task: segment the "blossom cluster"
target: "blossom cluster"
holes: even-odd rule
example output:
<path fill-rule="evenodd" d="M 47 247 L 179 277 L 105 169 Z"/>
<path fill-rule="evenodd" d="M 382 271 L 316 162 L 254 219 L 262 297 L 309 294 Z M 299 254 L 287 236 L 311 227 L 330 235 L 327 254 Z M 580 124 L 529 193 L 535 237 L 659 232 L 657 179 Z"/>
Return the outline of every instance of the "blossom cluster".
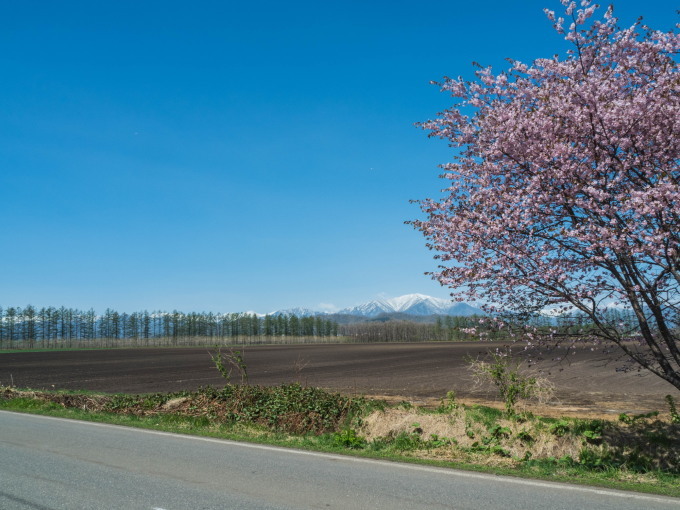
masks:
<path fill-rule="evenodd" d="M 422 125 L 433 136 L 444 138 L 457 150 L 454 162 L 442 166 L 447 185 L 441 198 L 419 201 L 427 219 L 410 222 L 425 235 L 442 264 L 433 276 L 444 285 L 463 291 L 465 298 L 480 298 L 511 310 L 538 310 L 547 306 L 571 306 L 596 320 L 605 303 L 621 302 L 635 310 L 641 320 L 654 322 L 655 329 L 673 315 L 677 320 L 680 300 L 680 71 L 676 58 L 680 49 L 680 33 L 653 31 L 639 22 L 627 29 L 620 29 L 610 7 L 601 19 L 593 18 L 598 6 L 586 0 L 579 4 L 564 0 L 564 17 L 545 11 L 557 30 L 572 46 L 566 56 L 535 60 L 531 65 L 514 61 L 506 71 L 495 74 L 491 68 L 477 68 L 475 81 L 447 78 L 437 84 L 454 98 L 454 106 Z M 659 309 L 660 317 L 648 312 Z M 677 351 L 677 336 L 671 342 Z"/>

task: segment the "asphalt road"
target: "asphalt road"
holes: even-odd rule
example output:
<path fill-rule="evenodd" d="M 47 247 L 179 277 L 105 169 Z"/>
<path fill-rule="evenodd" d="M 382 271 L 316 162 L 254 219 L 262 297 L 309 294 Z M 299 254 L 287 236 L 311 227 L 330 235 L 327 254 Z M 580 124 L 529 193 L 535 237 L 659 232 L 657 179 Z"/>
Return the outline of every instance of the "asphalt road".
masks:
<path fill-rule="evenodd" d="M 680 499 L 525 480 L 388 462 L 384 462 L 148 431 L 138 429 L 5 412 L 0 412 L 0 507 L 4 510 L 33 509 L 37 510 L 118 509 L 170 510 L 189 509 L 391 509 L 565 509 L 584 508 L 622 510 L 643 508 L 651 510 L 680 509 Z"/>

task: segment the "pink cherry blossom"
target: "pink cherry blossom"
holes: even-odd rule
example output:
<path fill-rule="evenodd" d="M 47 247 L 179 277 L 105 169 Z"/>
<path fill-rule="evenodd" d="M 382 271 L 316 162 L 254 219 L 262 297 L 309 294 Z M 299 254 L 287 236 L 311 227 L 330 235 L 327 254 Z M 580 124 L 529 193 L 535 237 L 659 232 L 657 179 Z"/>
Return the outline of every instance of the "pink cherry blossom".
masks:
<path fill-rule="evenodd" d="M 637 23 L 628 29 L 620 29 L 610 7 L 600 21 L 594 18 L 597 6 L 586 0 L 577 3 L 565 0 L 563 18 L 545 10 L 555 29 L 574 45 L 564 58 L 538 59 L 530 65 L 512 61 L 510 69 L 496 74 L 489 68 L 478 67 L 476 81 L 447 78 L 437 84 L 454 98 L 454 106 L 420 125 L 433 136 L 446 139 L 455 150 L 454 161 L 441 166 L 446 184 L 442 198 L 418 201 L 427 219 L 409 222 L 423 233 L 441 265 L 432 277 L 452 288 L 460 299 L 481 299 L 496 312 L 535 313 L 548 307 L 576 311 L 587 320 L 580 337 L 616 342 L 633 360 L 680 389 L 680 123 L 679 33 L 653 31 Z M 607 319 L 607 309 L 617 302 L 634 312 L 637 325 L 633 330 Z M 629 342 L 632 336 L 644 340 L 639 346 Z M 574 24 L 565 31 L 565 19 Z"/>

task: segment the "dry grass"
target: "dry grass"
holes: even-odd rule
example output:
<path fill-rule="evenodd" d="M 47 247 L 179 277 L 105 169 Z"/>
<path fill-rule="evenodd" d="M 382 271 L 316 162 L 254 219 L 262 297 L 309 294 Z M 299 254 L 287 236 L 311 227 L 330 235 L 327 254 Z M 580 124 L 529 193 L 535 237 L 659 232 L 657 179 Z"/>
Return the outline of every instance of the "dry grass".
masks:
<path fill-rule="evenodd" d="M 458 460 L 462 457 L 479 462 L 483 459 L 485 464 L 504 465 L 513 464 L 530 452 L 532 458 L 561 458 L 567 456 L 577 459 L 582 446 L 582 438 L 574 436 L 566 436 L 558 437 L 550 433 L 548 428 L 535 420 L 521 423 L 516 420 L 500 418 L 494 424 L 509 431 L 498 438 L 497 444 L 507 452 L 508 456 L 490 456 L 481 452 L 462 453 L 467 449 L 472 449 L 489 435 L 489 428 L 484 423 L 475 420 L 465 408 L 460 407 L 447 414 L 435 414 L 416 409 L 407 410 L 396 408 L 389 408 L 384 411 L 375 411 L 364 419 L 360 432 L 368 441 L 384 438 L 392 439 L 402 434 L 416 434 L 423 443 L 423 449 L 430 451 L 429 457 L 444 460 Z M 433 437 L 451 440 L 451 444 L 433 448 L 427 444 Z M 531 441 L 519 439 L 523 437 L 532 437 Z"/>
<path fill-rule="evenodd" d="M 509 416 L 499 410 L 475 405 L 468 406 L 459 403 L 444 413 L 422 408 L 397 406 L 375 411 L 363 419 L 361 429 L 357 432 L 369 442 L 393 442 L 405 437 L 411 446 L 408 455 L 447 461 L 463 461 L 481 465 L 514 466 L 528 460 L 537 461 L 564 462 L 566 467 L 578 463 L 598 469 L 608 466 L 619 466 L 639 474 L 656 470 L 677 473 L 680 467 L 680 424 L 672 424 L 669 419 L 654 417 L 629 423 L 587 419 L 548 419 L 525 415 Z"/>

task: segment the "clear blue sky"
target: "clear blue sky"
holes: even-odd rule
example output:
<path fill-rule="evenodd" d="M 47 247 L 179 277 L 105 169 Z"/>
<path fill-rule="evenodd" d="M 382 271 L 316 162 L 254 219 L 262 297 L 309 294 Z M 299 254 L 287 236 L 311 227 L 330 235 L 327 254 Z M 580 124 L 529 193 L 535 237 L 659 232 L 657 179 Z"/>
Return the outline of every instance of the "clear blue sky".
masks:
<path fill-rule="evenodd" d="M 445 142 L 430 139 L 414 125 L 448 106 L 448 97 L 428 82 L 446 75 L 472 77 L 472 60 L 503 69 L 505 56 L 527 61 L 561 52 L 563 43 L 543 14 L 542 8 L 561 9 L 558 0 L 486 1 L 259 1 L 4 1 L 0 21 L 1 68 L 0 121 L 0 306 L 64 306 L 86 309 L 216 311 L 269 311 L 296 306 L 339 308 L 378 298 L 417 292 L 445 298 L 450 293 L 422 273 L 437 267 L 421 235 L 402 223 L 419 215 L 419 209 L 407 201 L 439 194 L 438 166 L 452 157 Z M 617 15 L 627 27 L 641 14 L 653 28 L 671 29 L 678 18 L 676 0 L 628 1 L 615 2 Z"/>

